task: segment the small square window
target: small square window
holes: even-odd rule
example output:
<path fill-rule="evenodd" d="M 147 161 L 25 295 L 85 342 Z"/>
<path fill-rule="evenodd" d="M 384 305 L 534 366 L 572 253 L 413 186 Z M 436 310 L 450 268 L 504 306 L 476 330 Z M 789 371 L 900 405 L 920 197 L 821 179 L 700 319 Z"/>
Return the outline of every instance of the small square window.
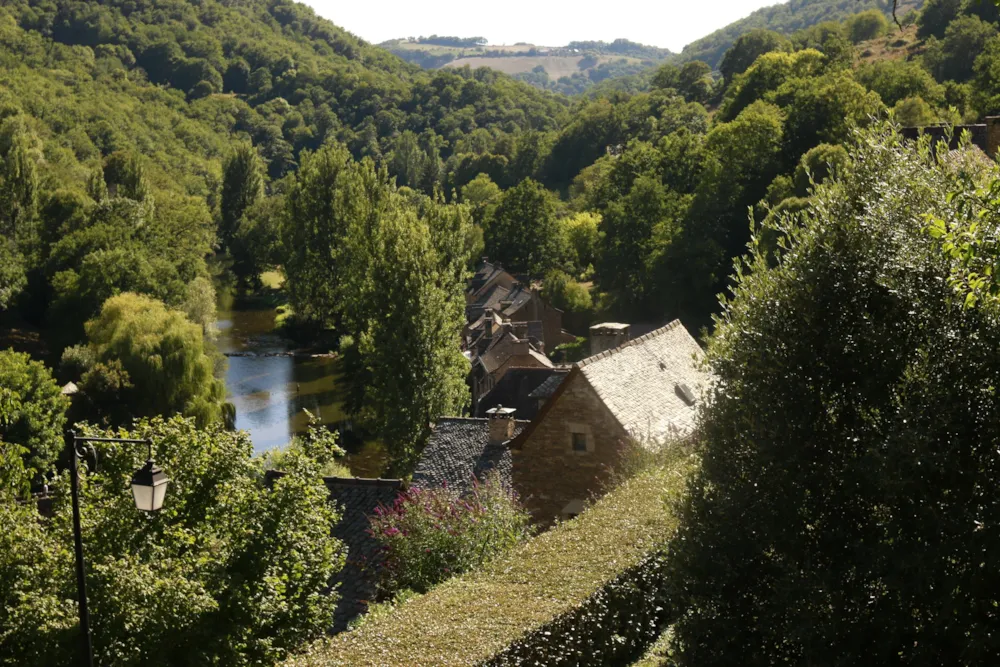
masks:
<path fill-rule="evenodd" d="M 572 432 L 572 447 L 573 451 L 582 452 L 588 451 L 587 442 L 587 434 L 579 432 Z"/>

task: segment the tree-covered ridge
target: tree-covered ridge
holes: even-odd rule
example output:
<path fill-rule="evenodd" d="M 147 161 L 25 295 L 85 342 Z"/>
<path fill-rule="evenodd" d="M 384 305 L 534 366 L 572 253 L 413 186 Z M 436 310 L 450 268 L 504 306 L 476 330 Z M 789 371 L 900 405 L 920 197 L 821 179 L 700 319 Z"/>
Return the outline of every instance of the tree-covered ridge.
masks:
<path fill-rule="evenodd" d="M 490 71 L 452 71 L 427 74 L 333 26 L 302 5 L 289 2 L 204 3 L 170 2 L 70 2 L 48 3 L 17 1 L 3 8 L 5 78 L 42 76 L 72 85 L 73 95 L 110 102 L 107 90 L 139 98 L 159 98 L 176 112 L 210 128 L 187 128 L 183 136 L 139 147 L 145 152 L 158 145 L 182 153 L 195 153 L 195 164 L 204 163 L 204 153 L 219 156 L 218 139 L 230 133 L 247 133 L 268 160 L 271 175 L 277 177 L 294 168 L 300 150 L 317 148 L 331 136 L 348 145 L 357 157 L 368 154 L 377 157 L 390 150 L 389 139 L 402 130 L 439 135 L 442 156 L 447 159 L 455 142 L 478 126 L 508 132 L 555 127 L 565 103 Z M 102 133 L 88 127 L 88 121 L 109 120 L 104 139 L 114 140 L 114 128 L 129 135 L 132 123 L 129 114 L 115 114 L 120 122 L 112 122 L 104 111 L 79 103 L 71 105 L 93 112 L 75 122 L 61 123 L 54 131 L 83 130 L 94 144 Z M 18 89 L 14 99 L 30 102 L 39 117 L 50 99 L 60 99 L 56 91 L 42 99 L 34 81 Z M 182 93 L 170 97 L 146 82 Z M 186 135 L 214 133 L 214 140 Z M 182 119 L 157 125 L 176 126 Z"/>
<path fill-rule="evenodd" d="M 763 28 L 787 35 L 826 21 L 841 21 L 854 14 L 870 9 L 877 9 L 890 15 L 894 4 L 885 0 L 790 0 L 784 3 L 762 8 L 739 20 L 685 46 L 679 57 L 683 60 L 701 60 L 716 68 L 719 64 L 724 54 L 739 37 L 753 29 Z M 910 2 L 900 2 L 896 12 L 899 18 L 912 9 L 919 9 L 923 4 L 922 0 Z"/>

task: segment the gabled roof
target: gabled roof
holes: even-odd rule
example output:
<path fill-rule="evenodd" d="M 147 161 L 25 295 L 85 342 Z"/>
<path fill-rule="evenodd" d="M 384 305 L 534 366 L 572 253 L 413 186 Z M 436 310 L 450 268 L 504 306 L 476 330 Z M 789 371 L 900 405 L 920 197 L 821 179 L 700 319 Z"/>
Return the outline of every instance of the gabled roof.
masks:
<path fill-rule="evenodd" d="M 496 470 L 504 484 L 511 486 L 511 454 L 506 443 L 497 445 L 489 445 L 489 420 L 485 418 L 469 418 L 449 417 L 439 419 L 418 462 L 412 478 L 412 485 L 423 488 L 449 487 L 465 494 L 473 488 L 473 479 L 482 480 L 489 471 Z M 527 425 L 527 421 L 515 421 L 515 436 Z"/>
<path fill-rule="evenodd" d="M 700 366 L 704 352 L 678 319 L 664 327 L 578 362 L 576 366 L 624 429 L 634 437 L 657 439 L 688 434 L 695 427 L 697 399 L 708 386 L 710 375 Z M 687 401 L 692 395 L 695 399 L 694 404 Z"/>
<path fill-rule="evenodd" d="M 563 391 L 578 377 L 586 381 L 624 430 L 637 439 L 661 439 L 671 437 L 682 437 L 690 433 L 696 425 L 697 405 L 711 380 L 710 374 L 702 367 L 703 351 L 679 321 L 675 320 L 666 326 L 574 364 L 570 373 L 561 383 L 528 428 L 524 430 L 513 445 L 521 447 L 558 401 Z"/>
<path fill-rule="evenodd" d="M 540 366 L 549 368 L 553 367 L 553 363 L 543 354 L 534 349 L 528 341 L 520 339 L 509 329 L 505 329 L 500 336 L 495 336 L 486 351 L 480 354 L 478 361 L 488 373 L 492 373 L 503 365 L 515 355 L 529 356 Z"/>
<path fill-rule="evenodd" d="M 510 302 L 512 303 L 501 308 L 504 315 L 510 316 L 517 312 L 522 307 L 536 296 L 528 287 L 519 284 L 507 293 L 498 305 L 503 306 L 503 303 Z"/>
<path fill-rule="evenodd" d="M 492 263 L 484 259 L 478 266 L 476 271 L 471 278 L 465 291 L 467 302 L 470 303 L 480 302 L 482 300 L 484 291 L 491 287 L 492 282 L 506 274 L 507 280 L 511 281 L 515 280 L 514 276 L 505 271 L 499 263 Z"/>
<path fill-rule="evenodd" d="M 537 414 L 540 399 L 533 394 L 536 389 L 550 380 L 553 375 L 558 375 L 560 380 L 568 370 L 559 369 L 530 367 L 532 368 L 510 368 L 490 391 L 481 398 L 476 409 L 477 416 L 486 417 L 485 411 L 499 405 L 514 408 L 518 417 L 529 420 Z"/>

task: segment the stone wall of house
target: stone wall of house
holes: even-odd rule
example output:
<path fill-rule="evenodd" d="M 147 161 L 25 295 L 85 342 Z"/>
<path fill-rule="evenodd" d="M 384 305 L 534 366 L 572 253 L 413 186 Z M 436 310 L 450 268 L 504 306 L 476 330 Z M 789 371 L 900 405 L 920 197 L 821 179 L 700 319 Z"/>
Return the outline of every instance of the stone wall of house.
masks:
<path fill-rule="evenodd" d="M 567 384 L 546 412 L 539 416 L 530 434 L 513 449 L 513 486 L 536 521 L 546 526 L 559 516 L 571 501 L 586 501 L 600 491 L 611 469 L 618 461 L 627 435 L 581 373 L 573 372 L 566 380 Z M 573 451 L 573 431 L 587 433 L 588 452 Z"/>

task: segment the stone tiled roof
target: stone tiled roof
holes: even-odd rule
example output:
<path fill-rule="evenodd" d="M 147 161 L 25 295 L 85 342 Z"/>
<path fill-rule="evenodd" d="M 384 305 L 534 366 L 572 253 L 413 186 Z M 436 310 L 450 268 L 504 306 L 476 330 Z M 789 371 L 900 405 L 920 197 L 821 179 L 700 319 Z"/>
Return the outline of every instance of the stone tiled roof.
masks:
<path fill-rule="evenodd" d="M 687 435 L 694 427 L 697 411 L 697 402 L 710 381 L 709 373 L 701 367 L 703 352 L 678 319 L 665 326 L 617 347 L 581 361 L 576 366 L 626 431 L 640 439 Z M 696 398 L 694 404 L 687 402 L 690 397 Z M 685 397 L 685 387 L 692 393 Z"/>
<path fill-rule="evenodd" d="M 484 260 L 482 260 L 469 281 L 466 291 L 467 298 L 470 303 L 480 300 L 483 296 L 479 293 L 489 285 L 490 281 L 505 272 L 501 265 Z M 513 275 L 509 277 L 513 280 Z"/>
<path fill-rule="evenodd" d="M 487 410 L 499 405 L 514 408 L 518 417 L 528 420 L 533 419 L 538 412 L 540 397 L 533 396 L 535 390 L 556 375 L 561 379 L 568 371 L 563 369 L 541 368 L 510 368 L 492 389 L 481 398 L 476 409 L 476 416 L 485 418 Z"/>
<path fill-rule="evenodd" d="M 552 396 L 565 378 L 568 373 L 568 369 L 554 369 L 546 380 L 529 393 L 529 397 L 536 400 L 541 399 L 548 398 Z"/>
<path fill-rule="evenodd" d="M 530 289 L 522 285 L 518 285 L 507 293 L 502 300 L 504 302 L 510 301 L 511 303 L 502 309 L 503 315 L 510 316 L 517 312 L 523 305 L 532 300 L 535 296 Z"/>
<path fill-rule="evenodd" d="M 394 502 L 402 488 L 402 480 L 339 478 L 324 478 L 325 482 L 341 514 L 341 519 L 333 530 L 334 536 L 342 540 L 348 549 L 347 559 L 344 567 L 335 579 L 340 597 L 334 616 L 333 633 L 345 630 L 349 621 L 367 610 L 368 602 L 375 600 L 378 568 L 381 562 L 378 542 L 371 536 L 369 518 L 380 505 L 389 506 Z"/>
<path fill-rule="evenodd" d="M 486 351 L 478 357 L 479 361 L 488 373 L 492 373 L 506 363 L 513 355 L 526 355 L 531 357 L 539 366 L 552 368 L 553 364 L 547 357 L 531 347 L 529 343 L 518 338 L 510 330 L 506 330 L 501 336 L 495 336 Z"/>
<path fill-rule="evenodd" d="M 489 421 L 485 418 L 467 418 L 449 417 L 442 418 L 437 422 L 412 476 L 412 486 L 423 488 L 449 487 L 465 493 L 472 489 L 474 479 L 482 480 L 489 471 L 496 470 L 505 484 L 511 486 L 511 454 L 507 444 L 489 445 Z M 527 425 L 527 421 L 515 421 L 515 436 Z"/>

